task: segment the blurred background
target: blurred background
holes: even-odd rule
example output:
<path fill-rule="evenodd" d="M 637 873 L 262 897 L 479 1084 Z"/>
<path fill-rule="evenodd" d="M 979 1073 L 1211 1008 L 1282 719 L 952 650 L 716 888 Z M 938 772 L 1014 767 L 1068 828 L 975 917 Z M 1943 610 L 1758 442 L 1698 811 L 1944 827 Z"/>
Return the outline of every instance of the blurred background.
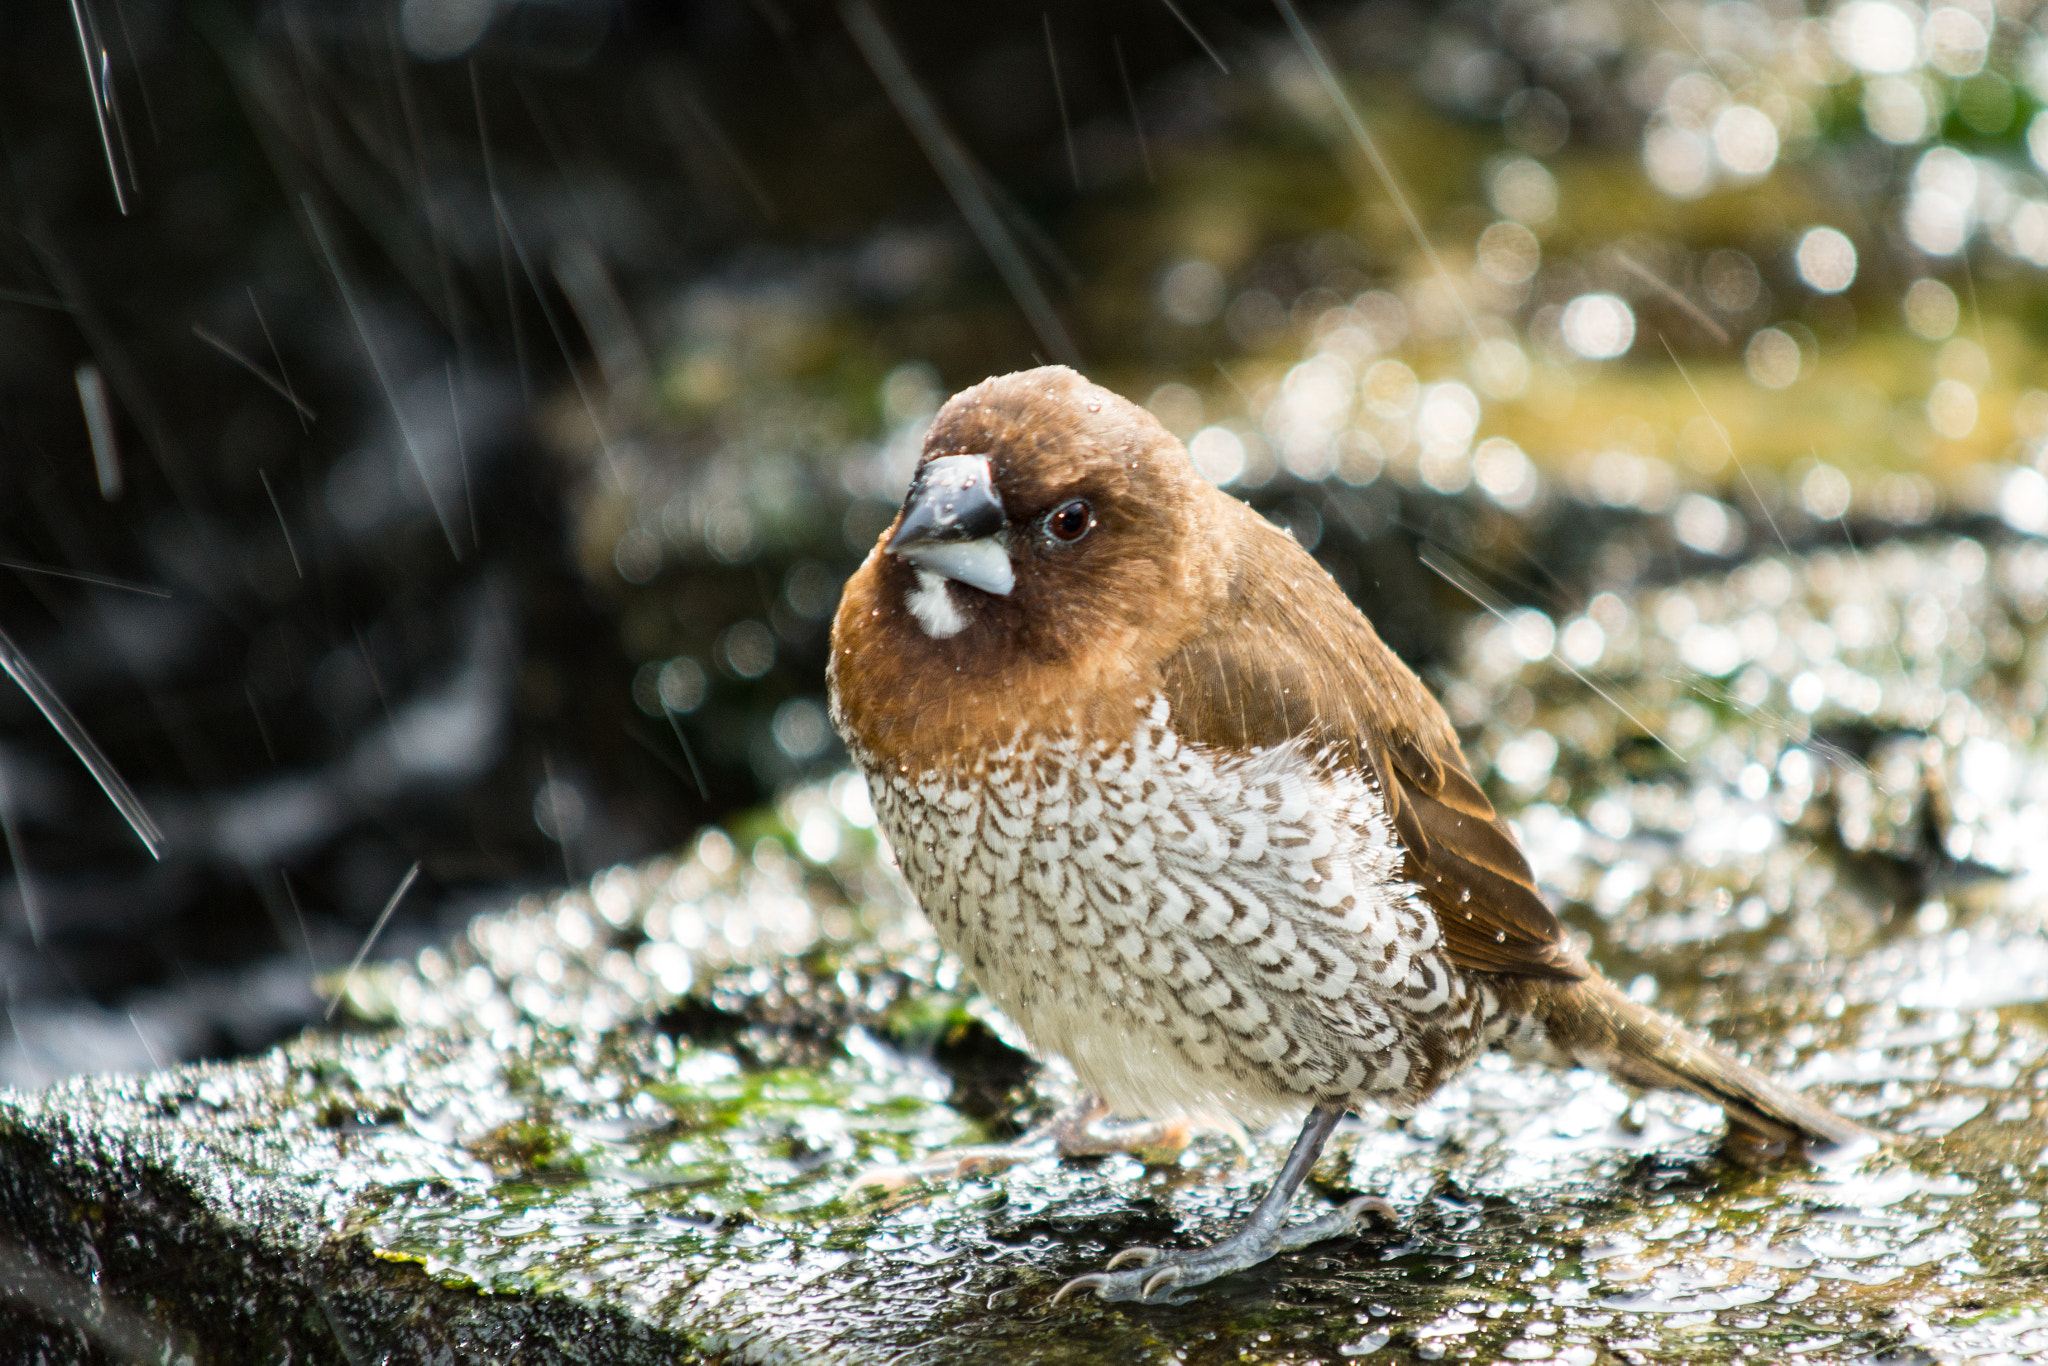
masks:
<path fill-rule="evenodd" d="M 412 954 L 480 910 L 659 851 L 843 766 L 822 702 L 826 633 L 841 583 L 893 515 L 930 415 L 948 393 L 991 374 L 1060 360 L 1149 405 L 1213 478 L 1291 530 L 1435 684 L 1473 613 L 1509 613 L 1522 652 L 1595 670 L 1612 631 L 1611 593 L 1822 545 L 1861 546 L 1934 528 L 1995 540 L 2047 534 L 2048 56 L 2031 2 L 1599 0 L 1269 5 L 1202 0 L 960 5 L 944 0 L 268 0 L 54 0 L 0 10 L 0 624 L 1 1084 L 251 1051 L 320 1019 L 320 990 L 356 957 Z M 1486 777 L 1540 794 L 1556 745 L 1504 747 Z M 1692 670 L 1729 675 L 1704 638 Z"/>

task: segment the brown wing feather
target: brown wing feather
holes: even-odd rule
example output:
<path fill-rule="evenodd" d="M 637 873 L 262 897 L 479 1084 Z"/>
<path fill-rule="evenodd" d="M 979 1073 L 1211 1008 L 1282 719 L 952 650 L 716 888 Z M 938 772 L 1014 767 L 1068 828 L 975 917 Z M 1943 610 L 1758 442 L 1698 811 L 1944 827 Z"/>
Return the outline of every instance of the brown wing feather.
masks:
<path fill-rule="evenodd" d="M 1438 916 L 1449 957 L 1464 967 L 1491 972 L 1564 978 L 1582 977 L 1586 970 L 1566 944 L 1562 926 L 1537 893 L 1530 867 L 1466 766 L 1455 732 L 1436 701 L 1324 572 L 1295 542 L 1235 501 L 1219 499 L 1243 513 L 1226 599 L 1195 635 L 1162 663 L 1162 681 L 1178 732 L 1189 741 L 1231 747 L 1269 746 L 1305 739 L 1335 762 L 1365 768 L 1375 776 L 1407 858 L 1406 873 Z"/>

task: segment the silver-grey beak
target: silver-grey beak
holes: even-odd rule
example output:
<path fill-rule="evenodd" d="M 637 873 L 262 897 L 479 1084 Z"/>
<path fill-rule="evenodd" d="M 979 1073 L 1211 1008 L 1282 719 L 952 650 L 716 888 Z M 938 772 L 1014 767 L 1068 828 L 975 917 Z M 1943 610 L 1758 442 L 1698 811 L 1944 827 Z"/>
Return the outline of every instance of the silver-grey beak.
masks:
<path fill-rule="evenodd" d="M 994 486 L 987 457 L 971 454 L 936 457 L 922 465 L 906 500 L 897 530 L 884 549 L 928 571 L 996 595 L 1008 595 L 1014 586 L 1014 574 L 1005 541 L 1007 518 Z"/>

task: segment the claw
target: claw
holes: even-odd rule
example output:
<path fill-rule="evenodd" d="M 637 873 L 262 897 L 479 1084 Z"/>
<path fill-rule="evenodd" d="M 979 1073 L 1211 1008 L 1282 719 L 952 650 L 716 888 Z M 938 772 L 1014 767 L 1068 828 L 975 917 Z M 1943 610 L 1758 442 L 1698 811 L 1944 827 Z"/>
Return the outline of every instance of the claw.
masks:
<path fill-rule="evenodd" d="M 1179 1266 L 1171 1264 L 1160 1269 L 1142 1283 L 1138 1297 L 1141 1302 L 1149 1302 L 1156 1289 L 1180 1279 L 1181 1273 Z"/>
<path fill-rule="evenodd" d="M 1121 1250 L 1110 1259 L 1104 1271 L 1073 1278 L 1051 1298 L 1055 1306 L 1071 1292 L 1093 1288 L 1101 1299 L 1155 1305 L 1185 1303 L 1188 1290 L 1264 1263 L 1275 1255 L 1353 1232 L 1357 1219 L 1368 1211 L 1391 1217 L 1393 1208 L 1376 1196 L 1360 1196 L 1308 1223 L 1289 1225 L 1285 1222 L 1286 1208 L 1343 1113 L 1336 1105 L 1319 1105 L 1310 1112 L 1281 1171 L 1250 1217 L 1229 1237 L 1206 1249 L 1170 1252 L 1139 1245 Z M 1136 1270 L 1115 1271 L 1115 1267 L 1135 1263 Z"/>
<path fill-rule="evenodd" d="M 1109 1283 L 1110 1277 L 1101 1273 L 1088 1273 L 1074 1278 L 1067 1282 L 1055 1293 L 1050 1302 L 1049 1307 L 1056 1306 L 1071 1292 L 1086 1288 L 1099 1288 Z"/>

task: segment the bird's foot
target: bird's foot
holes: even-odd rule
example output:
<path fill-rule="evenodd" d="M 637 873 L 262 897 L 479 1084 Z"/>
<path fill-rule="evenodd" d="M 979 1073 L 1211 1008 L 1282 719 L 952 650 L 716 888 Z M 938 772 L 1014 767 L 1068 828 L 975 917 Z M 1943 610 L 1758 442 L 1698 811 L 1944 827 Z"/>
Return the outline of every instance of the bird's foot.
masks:
<path fill-rule="evenodd" d="M 1117 1252 L 1102 1271 L 1077 1277 L 1064 1284 L 1050 1302 L 1055 1305 L 1069 1294 L 1093 1290 L 1100 1299 L 1151 1304 L 1180 1304 L 1191 1298 L 1181 1292 L 1259 1264 L 1277 1254 L 1353 1233 L 1360 1217 L 1369 1212 L 1392 1219 L 1395 1210 L 1385 1199 L 1364 1195 L 1313 1221 L 1261 1231 L 1249 1227 L 1209 1248 L 1176 1252 L 1133 1246 Z M 1118 1270 L 1128 1262 L 1132 1269 Z"/>
<path fill-rule="evenodd" d="M 1148 1157 L 1176 1154 L 1190 1142 L 1190 1129 L 1185 1121 L 1151 1121 L 1110 1125 L 1096 1122 L 1109 1112 L 1106 1103 L 1088 1095 L 1010 1143 L 970 1146 L 947 1150 L 924 1160 L 901 1166 L 872 1168 L 854 1176 L 852 1188 L 878 1188 L 891 1193 L 914 1184 L 954 1182 L 976 1175 L 993 1175 L 1014 1166 L 1050 1155 L 1077 1157 L 1124 1153 Z"/>
<path fill-rule="evenodd" d="M 1124 1153 L 1152 1160 L 1178 1155 L 1191 1142 L 1191 1127 L 1185 1119 L 1140 1121 L 1112 1124 L 1099 1122 L 1108 1111 L 1106 1104 L 1092 1098 L 1087 1102 L 1065 1108 L 1036 1133 L 1049 1134 L 1060 1157 L 1069 1158 Z"/>

